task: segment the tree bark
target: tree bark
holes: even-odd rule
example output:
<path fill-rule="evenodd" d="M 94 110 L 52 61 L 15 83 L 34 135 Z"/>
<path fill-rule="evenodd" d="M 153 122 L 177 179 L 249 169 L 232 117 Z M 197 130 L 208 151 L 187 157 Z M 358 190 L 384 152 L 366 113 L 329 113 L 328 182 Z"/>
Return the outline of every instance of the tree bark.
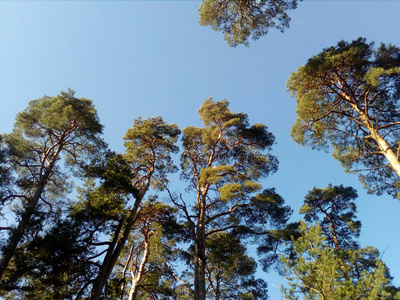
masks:
<path fill-rule="evenodd" d="M 40 198 L 47 183 L 56 162 L 63 147 L 60 145 L 54 154 L 49 164 L 45 169 L 45 171 L 43 175 L 40 179 L 33 196 L 28 198 L 27 203 L 25 207 L 25 211 L 22 213 L 20 222 L 18 224 L 17 228 L 11 231 L 9 241 L 7 245 L 3 247 L 3 255 L 0 262 L 0 280 L 1 280 L 7 267 L 8 267 L 10 261 L 14 255 L 17 247 L 29 225 L 32 216 L 36 208 Z"/>
<path fill-rule="evenodd" d="M 398 157 L 378 131 L 373 128 L 370 130 L 371 136 L 376 142 L 383 155 L 385 156 L 389 163 L 392 168 L 397 174 L 400 178 L 400 163 Z"/>
<path fill-rule="evenodd" d="M 206 274 L 205 270 L 206 262 L 205 254 L 206 246 L 205 220 L 205 205 L 206 207 L 205 198 L 205 194 L 198 196 L 199 214 L 196 226 L 195 239 L 195 256 L 194 260 L 195 264 L 195 276 L 194 280 L 195 294 L 195 300 L 206 300 Z"/>
<path fill-rule="evenodd" d="M 101 295 L 101 293 L 106 283 L 107 279 L 106 275 L 107 267 L 109 266 L 115 247 L 118 242 L 118 238 L 122 229 L 122 223 L 120 223 L 115 233 L 112 241 L 109 247 L 105 256 L 102 264 L 99 271 L 98 275 L 94 281 L 91 293 L 91 298 L 94 299 L 100 299 Z"/>
<path fill-rule="evenodd" d="M 400 163 L 398 157 L 393 150 L 379 132 L 373 125 L 370 120 L 367 114 L 363 111 L 354 103 L 349 95 L 342 93 L 342 95 L 359 114 L 362 121 L 369 132 L 371 137 L 376 143 L 379 149 L 385 157 L 389 163 L 391 167 L 397 174 L 400 178 Z"/>
<path fill-rule="evenodd" d="M 118 242 L 109 247 L 105 258 L 102 264 L 98 275 L 94 282 L 90 298 L 93 300 L 99 300 L 101 297 L 103 289 L 115 265 L 126 242 L 129 236 L 129 234 L 133 226 L 137 212 L 141 202 L 142 198 L 137 198 L 128 219 L 121 238 L 118 241 Z"/>
<path fill-rule="evenodd" d="M 108 250 L 105 258 L 102 264 L 98 275 L 93 283 L 93 287 L 91 293 L 90 299 L 95 300 L 99 300 L 101 297 L 103 288 L 106 284 L 109 277 L 119 257 L 128 238 L 135 221 L 136 215 L 143 198 L 149 187 L 150 183 L 150 178 L 140 194 L 135 201 L 134 205 L 131 210 L 130 214 L 128 218 L 122 235 L 118 242 L 110 246 Z"/>
<path fill-rule="evenodd" d="M 131 272 L 132 280 L 132 285 L 129 293 L 129 297 L 128 300 L 136 300 L 139 284 L 143 277 L 144 273 L 144 269 L 147 262 L 150 254 L 150 234 L 147 236 L 145 236 L 144 243 L 145 243 L 145 247 L 143 257 L 138 271 L 136 277 L 133 272 Z"/>

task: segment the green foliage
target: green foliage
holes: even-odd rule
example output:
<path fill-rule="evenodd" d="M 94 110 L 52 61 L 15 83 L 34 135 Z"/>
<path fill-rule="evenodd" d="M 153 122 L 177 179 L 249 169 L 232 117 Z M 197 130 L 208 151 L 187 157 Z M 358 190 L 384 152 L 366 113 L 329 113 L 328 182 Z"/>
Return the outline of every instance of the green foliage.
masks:
<path fill-rule="evenodd" d="M 116 193 L 137 195 L 137 189 L 132 184 L 132 179 L 136 175 L 134 175 L 130 166 L 124 156 L 111 151 L 107 151 L 100 155 L 94 158 L 89 164 L 84 166 L 85 172 L 86 172 L 85 177 L 89 179 L 89 180 L 94 179 L 100 180 L 102 189 L 115 192 Z"/>
<path fill-rule="evenodd" d="M 85 166 L 86 174 L 82 187 L 77 187 L 78 197 L 78 201 L 74 203 L 71 209 L 71 216 L 84 222 L 88 232 L 92 231 L 92 237 L 94 231 L 105 234 L 113 231 L 119 222 L 126 219 L 128 212 L 127 206 L 129 201 L 136 197 L 138 193 L 137 188 L 133 186 L 132 180 L 134 177 L 130 167 L 122 155 L 111 152 L 105 152 L 103 156 L 96 157 L 89 165 Z"/>
<path fill-rule="evenodd" d="M 257 244 L 257 251 L 261 258 L 260 262 L 264 271 L 268 272 L 272 266 L 275 266 L 277 271 L 280 272 L 279 264 L 277 264 L 279 260 L 279 252 L 288 252 L 291 250 L 285 248 L 284 244 L 292 239 L 292 237 L 297 237 L 297 231 L 298 223 L 287 223 L 292 213 L 291 207 L 284 205 L 284 199 L 272 189 L 266 189 L 262 192 L 251 198 L 251 204 L 247 207 L 239 211 L 239 217 L 246 225 L 238 230 L 239 233 L 249 234 Z"/>
<path fill-rule="evenodd" d="M 248 40 L 250 37 L 255 40 L 268 33 L 270 28 L 276 28 L 282 32 L 289 27 L 290 18 L 286 12 L 297 7 L 297 0 L 262 0 L 258 1 L 246 0 L 203 0 L 200 6 L 199 11 L 200 19 L 199 23 L 203 26 L 210 26 L 216 31 L 222 31 L 229 46 L 234 47 L 240 44 L 248 45 Z"/>
<path fill-rule="evenodd" d="M 14 181 L 13 183 L 13 178 L 7 163 L 8 157 L 7 149 L 3 146 L 2 141 L 2 137 L 0 134 L 0 218 L 4 218 L 3 211 L 5 207 L 5 203 L 8 198 L 12 193 L 14 188 L 13 187 Z"/>
<path fill-rule="evenodd" d="M 8 160 L 11 169 L 16 173 L 18 186 L 24 193 L 29 194 L 37 187 L 39 179 L 52 162 L 59 160 L 60 153 L 64 154 L 65 161 L 68 165 L 76 167 L 83 161 L 94 155 L 104 147 L 104 142 L 98 137 L 103 132 L 91 100 L 74 97 L 74 92 L 70 90 L 54 97 L 45 97 L 31 101 L 26 109 L 17 115 L 13 133 L 3 135 L 3 143 L 7 150 Z M 47 190 L 56 193 L 66 185 L 65 180 L 56 174 L 61 175 L 60 170 L 52 165 L 52 179 L 47 182 Z"/>
<path fill-rule="evenodd" d="M 153 188 L 163 189 L 163 184 L 167 184 L 166 174 L 177 170 L 172 160 L 171 155 L 179 150 L 176 144 L 180 131 L 176 124 L 167 124 L 161 117 L 149 118 L 143 121 L 140 117 L 134 121 L 133 127 L 129 129 L 124 137 L 126 150 L 125 158 L 129 164 L 133 173 L 136 177 L 135 179 L 139 185 L 143 182 L 145 177 L 151 174 L 157 175 L 158 180 L 152 179 Z M 160 184 L 161 181 L 165 183 Z"/>
<path fill-rule="evenodd" d="M 62 220 L 60 216 L 58 218 L 54 218 L 52 226 L 43 234 L 37 236 L 31 241 L 29 239 L 18 248 L 15 258 L 2 281 L 0 288 L 0 295 L 7 298 L 8 296 L 12 299 L 30 299 L 34 298 L 45 299 L 71 299 L 79 294 L 84 295 L 95 270 L 92 265 L 87 262 L 87 258 L 93 255 L 93 246 L 88 245 L 80 234 L 80 224 L 75 220 L 68 219 Z"/>
<path fill-rule="evenodd" d="M 331 247 L 340 248 L 357 248 L 357 243 L 355 239 L 359 237 L 361 226 L 361 222 L 357 220 L 355 215 L 356 211 L 356 206 L 353 200 L 357 199 L 357 191 L 350 187 L 336 186 L 329 185 L 326 189 L 313 188 L 306 196 L 304 203 L 299 213 L 304 214 L 305 221 L 319 222 L 326 238 Z"/>
<path fill-rule="evenodd" d="M 2 243 L 2 258 L 0 262 L 0 277 L 3 275 L 11 259 L 16 253 L 18 245 L 24 238 L 30 241 L 24 241 L 25 245 L 37 238 L 34 232 L 38 233 L 47 225 L 45 221 L 65 208 L 66 202 L 62 200 L 70 190 L 71 184 L 68 179 L 67 169 L 62 170 L 59 165 L 59 161 L 63 158 L 66 166 L 77 172 L 83 162 L 91 158 L 104 149 L 105 144 L 100 137 L 102 126 L 99 122 L 96 111 L 91 101 L 84 98 L 74 98 L 74 91 L 70 90 L 54 97 L 45 97 L 31 101 L 26 109 L 17 115 L 15 125 L 12 133 L 2 135 L 2 143 L 1 150 L 7 152 L 6 167 L 13 180 L 12 193 L 1 199 L 3 205 L 9 205 L 10 214 L 6 217 L 11 224 L 8 229 L 8 239 Z"/>
<path fill-rule="evenodd" d="M 393 299 L 389 293 L 384 290 L 388 286 L 389 280 L 386 276 L 386 268 L 383 262 L 379 258 L 379 252 L 372 247 L 368 247 L 360 249 L 349 249 L 337 251 L 333 248 L 329 247 L 320 225 L 310 226 L 306 222 L 301 222 L 299 229 L 301 237 L 293 242 L 296 257 L 293 261 L 287 257 L 281 257 L 286 266 L 287 276 L 290 288 L 284 292 L 286 299 L 298 299 L 298 295 L 302 294 L 304 299 L 325 299 L 329 300 L 344 299 L 368 299 L 372 300 L 381 299 Z M 365 261 L 368 260 L 370 266 L 366 267 Z"/>
<path fill-rule="evenodd" d="M 309 59 L 307 64 L 298 68 L 297 72 L 292 73 L 287 83 L 288 90 L 297 100 L 296 112 L 298 117 L 292 128 L 291 135 L 297 143 L 310 146 L 317 149 L 328 149 L 328 144 L 333 150 L 334 159 L 338 159 L 348 172 L 359 172 L 361 180 L 365 185 L 369 192 L 381 194 L 385 191 L 395 197 L 397 193 L 396 183 L 400 175 L 400 165 L 396 154 L 399 149 L 399 122 L 400 118 L 398 101 L 400 94 L 400 49 L 394 46 L 382 44 L 378 49 L 373 49 L 373 43 L 368 44 L 362 37 L 350 43 L 342 41 L 335 46 L 325 49 L 319 54 Z"/>
<path fill-rule="evenodd" d="M 246 114 L 232 112 L 229 108 L 229 102 L 225 100 L 215 102 L 210 98 L 205 100 L 199 111 L 200 118 L 203 122 L 204 127 L 187 127 L 182 130 L 183 151 L 181 157 L 182 178 L 189 182 L 188 191 L 193 191 L 197 197 L 192 205 L 182 199 L 171 198 L 187 222 L 183 225 L 188 231 L 193 247 L 187 257 L 194 262 L 195 299 L 205 299 L 206 283 L 205 276 L 207 268 L 211 267 L 209 261 L 208 242 L 223 232 L 241 239 L 240 244 L 246 239 L 260 240 L 264 237 L 269 236 L 273 229 L 281 229 L 288 219 L 291 213 L 290 208 L 285 206 L 283 200 L 273 189 L 260 192 L 262 188 L 259 180 L 277 171 L 278 160 L 269 153 L 274 142 L 274 137 L 263 124 L 250 125 Z M 255 295 L 243 286 L 236 294 L 237 298 L 250 299 Z M 261 292 L 263 284 L 253 278 L 252 284 L 248 283 L 248 287 L 259 284 Z M 216 278 L 210 276 L 211 284 L 215 284 Z M 228 244 L 223 244 L 220 249 L 227 249 Z M 272 234 L 268 243 L 273 240 Z"/>
<path fill-rule="evenodd" d="M 325 189 L 315 188 L 308 193 L 301 211 L 307 221 L 312 221 L 314 225 L 301 220 L 298 229 L 298 236 L 292 236 L 290 246 L 291 251 L 281 256 L 281 260 L 284 264 L 284 271 L 289 284 L 289 289 L 284 290 L 286 299 L 314 299 L 399 299 L 400 293 L 396 295 L 398 289 L 390 285 L 391 277 L 387 268 L 380 258 L 379 251 L 370 246 L 360 248 L 355 239 L 359 236 L 361 224 L 355 217 L 356 206 L 353 200 L 358 196 L 354 188 L 330 185 Z"/>
<path fill-rule="evenodd" d="M 261 187 L 258 180 L 267 176 L 277 170 L 277 159 L 269 153 L 275 137 L 266 130 L 266 126 L 259 124 L 249 126 L 247 114 L 239 113 L 234 113 L 229 110 L 229 103 L 225 100 L 216 103 L 210 98 L 205 101 L 199 111 L 200 116 L 205 126 L 204 128 L 186 127 L 183 131 L 183 146 L 184 150 L 181 157 L 182 177 L 190 181 L 190 187 L 195 188 L 198 194 L 215 191 L 217 196 L 206 200 L 209 209 L 205 212 L 207 216 L 207 226 L 214 228 L 223 227 L 230 223 L 235 224 L 240 221 L 239 211 L 243 212 L 249 211 L 252 204 L 256 205 L 256 200 L 249 201 L 249 196 L 259 191 Z M 222 225 L 217 225 L 219 221 Z"/>
<path fill-rule="evenodd" d="M 128 212 L 126 208 L 126 204 L 130 198 L 122 194 L 118 194 L 108 190 L 104 189 L 104 186 L 97 187 L 92 180 L 88 180 L 83 186 L 78 188 L 79 200 L 72 205 L 71 216 L 85 224 L 83 231 L 89 236 L 93 238 L 88 238 L 88 242 L 92 242 L 94 237 L 100 234 L 108 234 L 113 231 L 119 222 L 126 219 Z"/>
<path fill-rule="evenodd" d="M 5 135 L 6 142 L 12 151 L 11 154 L 25 156 L 29 150 L 36 152 L 35 154 L 48 156 L 47 150 L 52 150 L 50 147 L 56 144 L 62 145 L 67 163 L 72 164 L 76 163 L 79 157 L 88 153 L 92 154 L 100 150 L 98 146 L 103 146 L 103 142 L 98 137 L 102 132 L 102 126 L 99 122 L 96 111 L 91 100 L 83 98 L 74 98 L 74 91 L 70 90 L 54 97 L 46 97 L 31 101 L 26 109 L 17 115 L 14 132 L 10 135 Z M 14 138 L 18 141 L 13 143 Z"/>
<path fill-rule="evenodd" d="M 221 187 L 226 183 L 240 183 L 242 190 L 253 187 L 257 189 L 257 186 L 250 184 L 267 176 L 277 170 L 277 159 L 268 152 L 274 142 L 274 136 L 267 131 L 267 127 L 261 124 L 249 125 L 247 114 L 229 112 L 229 102 L 225 100 L 216 103 L 210 98 L 205 100 L 199 111 L 200 117 L 206 127 L 201 128 L 187 127 L 182 131 L 183 135 L 182 139 L 184 150 L 181 157 L 181 165 L 183 172 L 183 177 L 188 179 L 195 173 L 199 175 L 199 184 Z M 238 186 L 232 185 L 233 190 Z"/>
<path fill-rule="evenodd" d="M 206 271 L 208 282 L 208 293 L 210 298 L 215 297 L 215 299 L 268 299 L 267 292 L 267 284 L 261 279 L 256 279 L 255 274 L 257 270 L 257 264 L 254 260 L 246 254 L 246 248 L 238 237 L 226 232 L 220 232 L 210 237 L 207 246 L 207 266 Z"/>

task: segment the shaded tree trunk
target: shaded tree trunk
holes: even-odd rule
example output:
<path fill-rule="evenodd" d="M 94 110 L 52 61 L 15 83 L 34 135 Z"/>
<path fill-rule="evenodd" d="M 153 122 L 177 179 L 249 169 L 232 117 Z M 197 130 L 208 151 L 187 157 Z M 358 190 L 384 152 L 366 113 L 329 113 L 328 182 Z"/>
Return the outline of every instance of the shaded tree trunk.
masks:
<path fill-rule="evenodd" d="M 104 260 L 100 268 L 99 273 L 93 284 L 93 286 L 91 294 L 90 299 L 94 300 L 98 300 L 101 298 L 102 292 L 113 269 L 119 257 L 128 238 L 135 221 L 138 210 L 143 199 L 145 194 L 149 188 L 150 182 L 148 182 L 136 200 L 128 218 L 121 237 L 118 239 L 119 235 L 120 231 L 116 232 L 113 238 L 119 241 L 112 243 L 109 248 L 106 255 Z"/>
<path fill-rule="evenodd" d="M 206 244 L 205 221 L 205 211 L 206 207 L 205 199 L 205 195 L 201 195 L 198 199 L 199 209 L 199 213 L 197 222 L 196 226 L 195 237 L 195 255 L 194 259 L 195 267 L 195 276 L 194 280 L 195 294 L 195 300 L 206 300 L 206 259 L 205 255 L 206 249 Z"/>
<path fill-rule="evenodd" d="M 131 211 L 122 235 L 119 240 L 115 242 L 110 245 L 104 260 L 102 264 L 98 275 L 94 282 L 91 294 L 91 299 L 95 300 L 99 300 L 101 298 L 102 292 L 113 269 L 127 240 L 134 223 L 136 215 L 142 199 L 136 199 L 134 206 Z M 120 231 L 115 233 L 114 239 L 118 239 Z"/>
<path fill-rule="evenodd" d="M 43 175 L 40 179 L 35 191 L 32 197 L 27 197 L 27 203 L 25 206 L 25 211 L 21 215 L 21 219 L 18 225 L 15 229 L 11 231 L 9 240 L 8 244 L 3 247 L 3 255 L 0 262 L 0 281 L 3 276 L 5 271 L 8 266 L 10 261 L 14 255 L 18 245 L 22 238 L 26 230 L 29 226 L 31 218 L 34 213 L 40 198 L 52 172 L 56 161 L 57 160 L 62 149 L 62 144 L 57 149 L 52 158 Z"/>

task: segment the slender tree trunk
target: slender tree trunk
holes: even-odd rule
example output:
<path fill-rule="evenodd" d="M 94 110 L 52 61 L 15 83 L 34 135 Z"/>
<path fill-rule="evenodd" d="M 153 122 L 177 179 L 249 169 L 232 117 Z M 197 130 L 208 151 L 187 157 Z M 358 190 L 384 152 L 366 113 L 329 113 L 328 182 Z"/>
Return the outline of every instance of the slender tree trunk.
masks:
<path fill-rule="evenodd" d="M 125 278 L 126 276 L 126 272 L 128 268 L 133 255 L 134 247 L 135 246 L 133 242 L 129 253 L 128 258 L 125 264 L 122 272 L 123 276 L 123 282 L 121 286 L 121 295 L 120 300 L 123 300 L 125 292 L 126 282 Z"/>
<path fill-rule="evenodd" d="M 130 288 L 129 296 L 128 300 L 135 300 L 137 295 L 137 286 L 135 285 L 136 286 L 132 286 L 131 290 Z M 134 284 L 133 282 L 132 284 Z"/>
<path fill-rule="evenodd" d="M 195 239 L 195 277 L 194 281 L 195 293 L 195 300 L 206 300 L 206 267 L 205 269 L 206 263 L 205 253 L 206 247 L 205 220 L 205 195 L 201 195 L 198 197 L 199 201 L 199 215 L 196 226 Z"/>
<path fill-rule="evenodd" d="M 221 296 L 220 285 L 220 276 L 219 272 L 218 272 L 215 277 L 213 281 L 212 282 L 211 275 L 210 273 L 210 279 L 209 277 L 210 284 L 212 287 L 214 295 L 214 300 L 220 300 Z"/>
<path fill-rule="evenodd" d="M 343 272 L 343 274 L 346 280 L 349 281 L 350 279 L 350 277 L 346 269 L 346 265 L 341 256 L 339 256 L 341 248 L 339 244 L 338 237 L 335 224 L 334 223 L 332 220 L 331 216 L 328 213 L 324 212 L 331 225 L 330 226 L 332 232 L 332 236 L 335 248 L 335 253 L 337 258 L 340 259 L 341 263 L 341 267 Z"/>
<path fill-rule="evenodd" d="M 59 146 L 57 150 L 54 154 L 42 177 L 40 179 L 33 196 L 28 198 L 25 207 L 25 211 L 21 214 L 21 219 L 16 229 L 11 231 L 9 240 L 8 244 L 3 247 L 3 255 L 0 262 L 0 280 L 1 280 L 8 265 L 10 261 L 14 255 L 17 247 L 30 223 L 31 218 L 34 213 L 40 198 L 47 183 L 53 169 L 56 161 L 62 149 L 62 146 Z"/>
<path fill-rule="evenodd" d="M 129 234 L 133 226 L 137 212 L 141 202 L 142 198 L 137 198 L 128 219 L 122 235 L 118 242 L 111 246 L 108 250 L 105 258 L 102 264 L 98 275 L 94 282 L 91 294 L 91 300 L 99 300 L 101 297 L 103 289 L 115 265 L 126 242 L 129 236 Z"/>
<path fill-rule="evenodd" d="M 103 288 L 107 280 L 106 275 L 107 267 L 109 266 L 113 253 L 113 252 L 118 241 L 119 236 L 122 229 L 122 223 L 121 221 L 114 233 L 114 236 L 105 256 L 102 264 L 99 271 L 98 275 L 95 280 L 93 284 L 91 297 L 94 299 L 100 299 Z"/>
<path fill-rule="evenodd" d="M 131 272 L 132 280 L 132 285 L 129 293 L 129 297 L 128 300 L 136 300 L 139 284 L 143 278 L 145 266 L 148 260 L 148 258 L 150 254 L 150 235 L 146 235 L 144 240 L 145 246 L 142 260 L 138 271 L 135 277 L 134 272 Z"/>
<path fill-rule="evenodd" d="M 108 251 L 99 271 L 99 273 L 93 284 L 90 299 L 95 300 L 100 300 L 103 289 L 106 284 L 109 277 L 119 257 L 128 238 L 135 221 L 135 219 L 143 198 L 149 187 L 150 183 L 150 178 L 140 194 L 135 201 L 134 205 L 131 210 L 130 214 L 128 218 L 122 235 L 116 244 L 109 247 Z"/>

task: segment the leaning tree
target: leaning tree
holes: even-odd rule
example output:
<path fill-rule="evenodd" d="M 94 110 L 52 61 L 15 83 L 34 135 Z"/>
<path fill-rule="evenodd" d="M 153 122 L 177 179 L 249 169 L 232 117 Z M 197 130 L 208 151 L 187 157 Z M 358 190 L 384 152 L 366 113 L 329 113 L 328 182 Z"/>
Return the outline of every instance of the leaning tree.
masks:
<path fill-rule="evenodd" d="M 94 155 L 105 145 L 99 136 L 102 132 L 102 126 L 99 122 L 96 111 L 91 100 L 74 97 L 74 91 L 70 90 L 54 97 L 45 97 L 31 101 L 26 109 L 17 115 L 15 124 L 12 133 L 2 135 L 2 142 L 7 154 L 6 164 L 11 173 L 13 185 L 13 191 L 2 195 L 1 202 L 3 206 L 8 205 L 13 216 L 4 221 L 13 224 L 0 229 L 8 232 L 6 240 L 2 242 L 2 256 L 0 262 L 0 278 L 2 278 L 20 243 L 29 231 L 40 231 L 49 213 L 53 213 L 53 206 L 68 190 L 68 182 L 59 165 L 60 159 L 63 158 L 67 166 L 79 166 L 82 160 Z"/>
<path fill-rule="evenodd" d="M 366 43 L 365 39 L 360 38 L 350 43 L 341 41 L 336 46 L 325 49 L 319 54 L 309 59 L 305 65 L 298 68 L 297 72 L 292 73 L 287 84 L 288 89 L 297 100 L 297 119 L 292 128 L 291 135 L 297 143 L 319 149 L 330 145 L 333 150 L 333 157 L 340 161 L 347 171 L 358 172 L 361 180 L 371 193 L 375 192 L 379 194 L 385 191 L 396 197 L 400 173 L 399 149 L 400 109 L 399 105 L 400 91 L 400 48 L 390 45 L 383 44 L 375 50 L 372 43 Z"/>

